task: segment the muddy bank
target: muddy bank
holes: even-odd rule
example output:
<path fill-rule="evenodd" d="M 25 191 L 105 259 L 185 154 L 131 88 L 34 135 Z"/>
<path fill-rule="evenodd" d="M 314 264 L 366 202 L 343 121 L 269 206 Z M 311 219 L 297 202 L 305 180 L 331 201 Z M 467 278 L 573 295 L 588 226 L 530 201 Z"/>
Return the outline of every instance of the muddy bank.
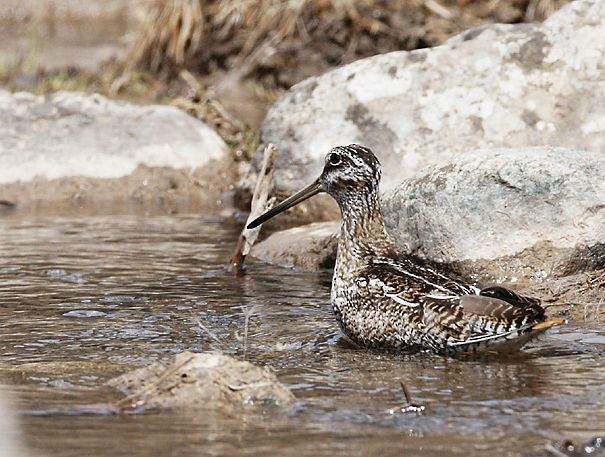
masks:
<path fill-rule="evenodd" d="M 179 170 L 166 167 L 158 168 L 139 166 L 128 176 L 110 179 L 75 176 L 55 179 L 35 178 L 30 181 L 5 184 L 0 184 L 0 194 L 6 203 L 0 206 L 0 214 L 39 215 L 60 214 L 64 215 L 73 214 L 91 215 L 98 214 L 162 214 L 185 213 L 220 214 L 225 210 L 229 215 L 233 210 L 233 193 L 229 189 L 229 183 L 234 182 L 235 176 L 231 161 L 211 163 L 211 171 L 207 167 L 190 170 Z"/>

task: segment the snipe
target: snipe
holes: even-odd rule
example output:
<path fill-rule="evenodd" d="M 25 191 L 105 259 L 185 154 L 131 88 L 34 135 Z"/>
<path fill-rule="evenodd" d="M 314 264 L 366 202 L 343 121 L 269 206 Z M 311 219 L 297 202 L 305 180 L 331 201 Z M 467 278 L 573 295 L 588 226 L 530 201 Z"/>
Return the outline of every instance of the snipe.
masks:
<path fill-rule="evenodd" d="M 409 349 L 429 349 L 442 353 L 452 353 L 488 351 L 505 352 L 518 349 L 528 341 L 554 325 L 562 323 L 560 319 L 547 320 L 539 300 L 521 296 L 510 290 L 497 286 L 480 290 L 445 273 L 437 265 L 403 253 L 398 250 L 386 231 L 379 199 L 379 183 L 381 174 L 379 161 L 369 149 L 359 145 L 334 147 L 326 157 L 324 169 L 319 178 L 309 186 L 284 201 L 249 224 L 247 228 L 254 228 L 276 215 L 318 193 L 326 192 L 338 202 L 343 219 L 335 269 L 332 282 L 331 301 L 337 319 L 344 333 L 357 344 L 372 348 Z"/>

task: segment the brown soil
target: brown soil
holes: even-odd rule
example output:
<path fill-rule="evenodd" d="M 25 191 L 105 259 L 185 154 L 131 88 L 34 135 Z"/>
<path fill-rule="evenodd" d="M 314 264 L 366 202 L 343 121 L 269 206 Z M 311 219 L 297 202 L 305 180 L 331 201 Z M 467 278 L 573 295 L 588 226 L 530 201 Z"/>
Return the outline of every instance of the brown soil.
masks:
<path fill-rule="evenodd" d="M 0 204 L 0 214 L 91 214 L 107 213 L 150 214 L 194 213 L 215 214 L 220 213 L 222 208 L 232 208 L 232 195 L 228 185 L 236 180 L 233 164 L 230 160 L 226 163 L 215 162 L 195 170 L 177 170 L 170 168 L 152 168 L 140 165 L 132 174 L 121 178 L 111 179 L 72 177 L 49 180 L 40 178 L 25 183 L 19 182 L 0 185 L 0 194 L 3 200 Z"/>

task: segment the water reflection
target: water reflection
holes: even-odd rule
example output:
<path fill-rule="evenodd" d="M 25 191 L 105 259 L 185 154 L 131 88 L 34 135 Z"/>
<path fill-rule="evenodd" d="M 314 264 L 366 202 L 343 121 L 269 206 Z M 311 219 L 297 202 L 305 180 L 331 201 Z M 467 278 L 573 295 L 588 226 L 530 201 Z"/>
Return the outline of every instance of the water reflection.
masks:
<path fill-rule="evenodd" d="M 605 331 L 597 327 L 569 325 L 556 330 L 518 357 L 502 360 L 455 360 L 429 354 L 386 354 L 351 347 L 341 338 L 329 305 L 329 275 L 300 273 L 251 262 L 248 274 L 236 279 L 224 270 L 240 226 L 228 221 L 190 217 L 113 217 L 22 219 L 12 216 L 0 220 L 0 376 L 21 399 L 20 410 L 51 408 L 68 404 L 100 402 L 115 398 L 115 393 L 101 385 L 116 374 L 186 349 L 199 351 L 217 349 L 274 368 L 282 381 L 290 385 L 301 403 L 289 414 L 231 417 L 177 413 L 151 413 L 138 417 L 25 417 L 27 441 L 50 455 L 262 455 L 281 448 L 280 455 L 366 455 L 379 452 L 433 455 L 517 455 L 523 450 L 563 436 L 582 438 L 600 433 L 605 427 L 604 350 Z M 407 382 L 415 401 L 427 406 L 423 415 L 391 413 L 404 402 L 399 383 Z M 248 338 L 243 339 L 246 317 L 249 311 Z"/>

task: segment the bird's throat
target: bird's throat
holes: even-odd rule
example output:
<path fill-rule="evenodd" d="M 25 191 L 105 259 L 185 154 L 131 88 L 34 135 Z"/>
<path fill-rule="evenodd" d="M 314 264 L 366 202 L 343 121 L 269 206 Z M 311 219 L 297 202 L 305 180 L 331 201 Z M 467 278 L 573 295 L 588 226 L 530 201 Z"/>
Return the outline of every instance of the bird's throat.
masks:
<path fill-rule="evenodd" d="M 392 242 L 386 230 L 378 195 L 374 192 L 368 193 L 359 192 L 342 198 L 338 201 L 341 210 L 343 221 L 341 232 L 340 249 L 344 248 L 352 254 L 362 256 L 371 253 L 380 254 L 388 251 L 392 246 Z"/>

